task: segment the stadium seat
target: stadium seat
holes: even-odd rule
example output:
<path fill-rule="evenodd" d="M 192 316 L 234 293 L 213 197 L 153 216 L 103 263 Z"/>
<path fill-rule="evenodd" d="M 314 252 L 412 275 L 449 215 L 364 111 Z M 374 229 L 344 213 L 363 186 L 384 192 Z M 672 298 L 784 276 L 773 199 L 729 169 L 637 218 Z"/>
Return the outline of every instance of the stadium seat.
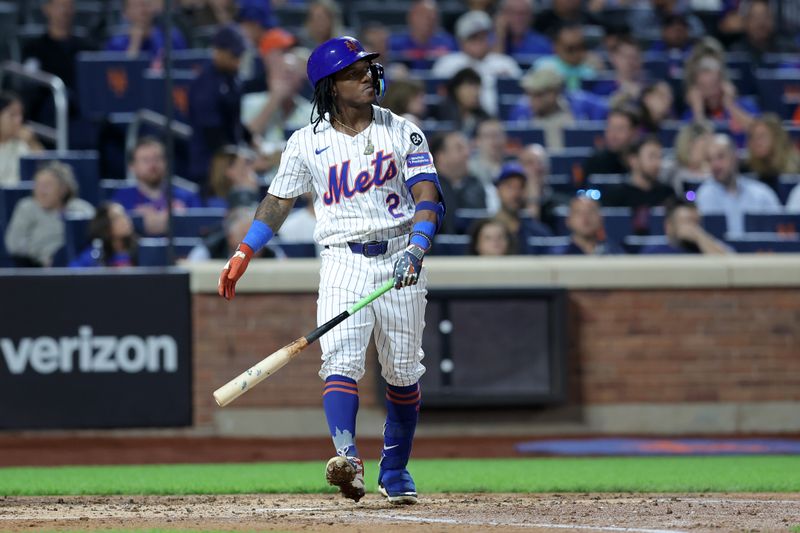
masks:
<path fill-rule="evenodd" d="M 457 256 L 467 255 L 469 250 L 470 238 L 468 235 L 455 235 L 441 234 L 435 236 L 434 245 L 431 251 L 432 255 Z"/>
<path fill-rule="evenodd" d="M 567 247 L 571 241 L 571 237 L 567 236 L 557 236 L 553 237 L 528 237 L 526 244 L 526 249 L 522 251 L 527 254 L 538 255 L 548 255 L 555 254 L 557 250 Z"/>
<path fill-rule="evenodd" d="M 504 125 L 508 138 L 522 146 L 534 143 L 544 144 L 544 133 L 542 129 L 514 123 L 504 123 Z"/>
<path fill-rule="evenodd" d="M 592 174 L 584 184 L 584 187 L 598 190 L 601 194 L 601 198 L 609 189 L 621 184 L 628 182 L 628 176 L 621 174 Z"/>
<path fill-rule="evenodd" d="M 498 78 L 496 87 L 498 94 L 501 98 L 505 96 L 520 96 L 524 94 L 524 91 L 520 85 L 520 80 L 517 78 Z"/>
<path fill-rule="evenodd" d="M 753 233 L 740 236 L 734 239 L 727 239 L 726 243 L 739 253 L 800 253 L 800 239 L 796 236 L 784 236 L 771 233 Z"/>
<path fill-rule="evenodd" d="M 555 174 L 566 174 L 572 176 L 574 184 L 583 182 L 583 164 L 591 155 L 594 149 L 584 147 L 582 148 L 567 148 L 561 151 L 550 154 L 551 172 Z"/>
<path fill-rule="evenodd" d="M 167 266 L 167 262 L 168 255 L 167 251 L 168 240 L 165 238 L 140 238 L 138 245 L 138 266 L 151 267 Z M 194 247 L 202 243 L 202 239 L 197 238 L 176 237 L 173 241 L 173 245 L 176 258 L 185 258 Z"/>
<path fill-rule="evenodd" d="M 92 217 L 67 216 L 65 219 L 65 244 L 64 249 L 67 259 L 67 263 L 71 260 L 79 255 L 89 244 L 89 227 Z"/>
<path fill-rule="evenodd" d="M 180 213 L 173 213 L 173 232 L 176 237 L 203 237 L 221 228 L 226 211 L 225 209 L 215 208 L 192 208 Z"/>
<path fill-rule="evenodd" d="M 613 240 L 618 242 L 622 242 L 625 236 L 633 234 L 633 224 L 632 209 L 623 207 L 606 207 L 601 209 L 603 217 L 606 235 Z M 566 225 L 568 208 L 561 208 L 556 210 L 556 234 L 561 236 L 568 235 L 570 232 Z"/>
<path fill-rule="evenodd" d="M 564 129 L 564 140 L 565 146 L 572 148 L 593 148 L 602 146 L 603 142 L 605 123 L 601 121 L 583 121 L 574 126 L 570 126 Z"/>
<path fill-rule="evenodd" d="M 790 118 L 791 114 L 791 108 L 786 105 L 785 97 L 790 96 L 797 97 L 800 93 L 800 70 L 780 69 L 781 70 L 759 69 L 756 72 L 757 88 L 759 100 L 761 105 L 762 111 L 771 111 L 776 113 L 784 119 Z"/>
<path fill-rule="evenodd" d="M 716 238 L 721 239 L 723 238 L 727 230 L 727 222 L 724 214 L 716 214 L 712 215 L 702 215 L 702 225 L 705 230 Z"/>
<path fill-rule="evenodd" d="M 666 235 L 629 235 L 623 239 L 622 243 L 627 252 L 631 254 L 639 254 L 642 249 L 649 246 L 668 244 L 668 240 Z"/>
<path fill-rule="evenodd" d="M 38 168 L 51 161 L 59 161 L 71 166 L 79 187 L 79 196 L 95 206 L 100 199 L 99 180 L 99 152 L 92 150 L 76 151 L 63 152 L 49 151 L 23 156 L 20 160 L 20 176 L 23 181 L 32 180 Z"/>
<path fill-rule="evenodd" d="M 189 70 L 173 70 L 173 82 L 172 95 L 174 114 L 174 119 L 183 122 L 188 122 L 189 118 L 189 87 L 196 77 L 196 72 Z M 143 84 L 145 92 L 143 107 L 165 115 L 166 105 L 164 95 L 166 88 L 166 81 L 163 72 L 147 71 L 143 75 Z"/>
<path fill-rule="evenodd" d="M 800 214 L 745 214 L 745 231 L 748 233 L 769 233 L 785 235 L 797 235 L 800 231 Z"/>
<path fill-rule="evenodd" d="M 455 211 L 455 215 L 456 233 L 466 233 L 475 222 L 479 220 L 491 217 L 488 211 L 484 209 L 466 209 L 462 208 Z"/>
<path fill-rule="evenodd" d="M 563 174 L 550 174 L 546 179 L 547 185 L 551 187 L 554 192 L 571 196 L 575 193 L 575 189 L 571 175 Z"/>
<path fill-rule="evenodd" d="M 209 48 L 192 48 L 194 49 L 176 50 L 172 52 L 172 67 L 174 71 L 191 72 L 196 75 L 203 67 L 211 62 L 211 54 Z"/>
<path fill-rule="evenodd" d="M 89 118 L 102 119 L 113 113 L 133 112 L 143 107 L 145 95 L 143 74 L 150 64 L 150 58 L 128 58 L 124 52 L 107 52 L 83 52 L 78 55 L 76 62 L 76 74 L 78 97 L 82 113 Z"/>

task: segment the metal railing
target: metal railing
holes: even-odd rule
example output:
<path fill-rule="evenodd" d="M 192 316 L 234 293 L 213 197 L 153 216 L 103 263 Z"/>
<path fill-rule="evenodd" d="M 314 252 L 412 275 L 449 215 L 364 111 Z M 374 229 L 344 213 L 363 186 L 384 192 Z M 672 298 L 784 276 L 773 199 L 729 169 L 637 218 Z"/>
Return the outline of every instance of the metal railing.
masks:
<path fill-rule="evenodd" d="M 134 114 L 134 120 L 131 121 L 127 128 L 125 150 L 126 156 L 130 154 L 135 146 L 139 135 L 140 128 L 144 124 L 164 130 L 167 128 L 167 116 L 148 109 L 141 109 Z M 192 128 L 188 125 L 181 122 L 172 121 L 171 125 L 171 129 L 174 135 L 183 140 L 188 140 L 192 134 Z"/>
<path fill-rule="evenodd" d="M 4 61 L 0 67 L 0 88 L 7 74 L 15 76 L 49 89 L 53 95 L 56 117 L 55 133 L 49 126 L 31 122 L 31 126 L 36 132 L 45 136 L 54 136 L 57 151 L 63 152 L 68 150 L 68 104 L 67 90 L 63 81 L 57 76 L 45 72 L 28 70 L 22 64 L 12 61 Z"/>

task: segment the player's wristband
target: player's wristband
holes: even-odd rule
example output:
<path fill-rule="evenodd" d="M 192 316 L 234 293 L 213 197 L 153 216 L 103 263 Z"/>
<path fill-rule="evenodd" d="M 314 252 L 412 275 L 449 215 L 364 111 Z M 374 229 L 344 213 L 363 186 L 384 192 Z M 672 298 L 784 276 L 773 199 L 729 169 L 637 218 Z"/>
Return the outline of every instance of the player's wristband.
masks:
<path fill-rule="evenodd" d="M 248 232 L 242 241 L 243 243 L 247 245 L 256 253 L 267 244 L 274 235 L 273 230 L 265 223 L 259 220 L 254 220 Z"/>
<path fill-rule="evenodd" d="M 427 252 L 432 246 L 434 236 L 436 232 L 436 224 L 428 221 L 420 221 L 415 223 L 412 229 L 411 237 L 409 243 L 418 246 Z"/>

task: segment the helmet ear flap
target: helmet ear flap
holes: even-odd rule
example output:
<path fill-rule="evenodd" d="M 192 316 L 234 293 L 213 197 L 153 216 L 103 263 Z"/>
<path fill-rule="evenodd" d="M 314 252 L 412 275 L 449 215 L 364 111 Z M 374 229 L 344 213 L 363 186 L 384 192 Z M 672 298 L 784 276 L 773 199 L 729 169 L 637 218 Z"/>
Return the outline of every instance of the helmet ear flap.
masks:
<path fill-rule="evenodd" d="M 378 99 L 382 98 L 385 94 L 386 90 L 386 85 L 383 66 L 379 63 L 370 63 L 370 69 L 372 77 L 375 94 Z"/>

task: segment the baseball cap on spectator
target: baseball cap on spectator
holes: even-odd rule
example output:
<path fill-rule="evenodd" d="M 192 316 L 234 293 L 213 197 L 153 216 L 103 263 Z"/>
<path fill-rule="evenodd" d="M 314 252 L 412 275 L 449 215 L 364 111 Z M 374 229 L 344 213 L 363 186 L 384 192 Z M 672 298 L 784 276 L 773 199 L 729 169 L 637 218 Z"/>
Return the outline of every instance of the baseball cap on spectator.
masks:
<path fill-rule="evenodd" d="M 520 85 L 524 90 L 529 92 L 538 93 L 549 90 L 555 90 L 559 89 L 563 86 L 564 82 L 563 76 L 554 68 L 544 67 L 534 70 L 529 70 L 520 81 Z"/>
<path fill-rule="evenodd" d="M 515 161 L 512 162 L 509 162 L 503 165 L 499 174 L 494 180 L 494 185 L 496 186 L 508 179 L 514 177 L 521 177 L 525 182 L 526 176 L 522 165 Z"/>
<path fill-rule="evenodd" d="M 290 33 L 280 28 L 272 28 L 264 33 L 259 42 L 259 51 L 263 56 L 275 50 L 287 50 L 291 48 L 295 45 L 296 41 L 295 37 Z"/>
<path fill-rule="evenodd" d="M 236 18 L 238 22 L 254 22 L 260 24 L 264 28 L 272 27 L 272 22 L 270 14 L 270 10 L 266 7 L 265 3 L 245 3 L 241 5 Z"/>
<path fill-rule="evenodd" d="M 492 30 L 493 26 L 491 18 L 487 13 L 483 11 L 474 10 L 466 13 L 457 20 L 455 27 L 455 31 L 456 35 L 459 40 L 464 40 L 482 32 L 488 32 Z"/>
<path fill-rule="evenodd" d="M 212 40 L 212 47 L 221 50 L 225 50 L 230 52 L 236 57 L 241 57 L 241 56 L 245 50 L 245 42 L 243 37 L 236 27 L 231 25 L 227 25 L 219 29 Z"/>

